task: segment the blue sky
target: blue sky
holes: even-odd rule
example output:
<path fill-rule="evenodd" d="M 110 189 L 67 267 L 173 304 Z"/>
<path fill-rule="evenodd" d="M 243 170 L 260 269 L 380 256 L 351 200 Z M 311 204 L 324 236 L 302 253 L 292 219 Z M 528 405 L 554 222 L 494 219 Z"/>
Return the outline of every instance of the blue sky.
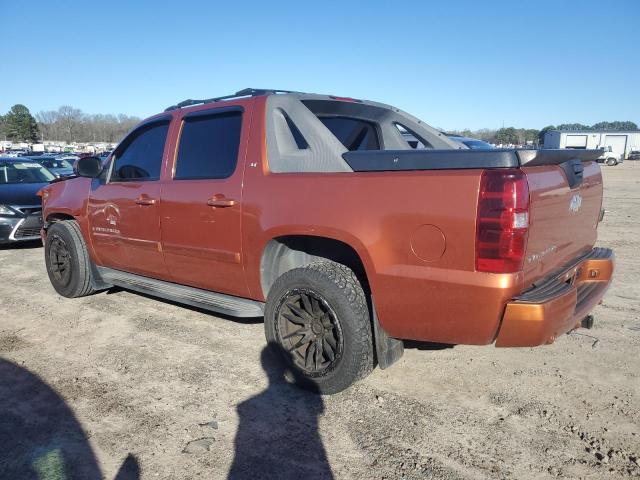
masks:
<path fill-rule="evenodd" d="M 440 128 L 453 129 L 509 126 L 539 128 L 549 124 L 580 122 L 589 124 L 604 120 L 630 120 L 640 123 L 640 73 L 640 0 L 498 1 L 321 1 L 220 2 L 210 1 L 34 1 L 0 0 L 0 112 L 4 113 L 15 103 L 25 103 L 33 113 L 67 104 L 89 113 L 123 113 L 147 117 L 180 100 L 227 94 L 248 86 L 288 89 L 366 98 L 393 104 Z"/>

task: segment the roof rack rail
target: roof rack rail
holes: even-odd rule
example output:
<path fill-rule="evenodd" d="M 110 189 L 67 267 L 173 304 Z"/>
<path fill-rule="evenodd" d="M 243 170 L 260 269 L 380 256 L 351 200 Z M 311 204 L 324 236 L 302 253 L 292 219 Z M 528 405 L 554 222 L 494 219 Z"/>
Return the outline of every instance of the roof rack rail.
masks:
<path fill-rule="evenodd" d="M 264 89 L 247 88 L 240 90 L 234 94 L 206 99 L 200 100 L 188 99 L 178 103 L 165 109 L 165 112 L 174 110 L 194 105 L 212 103 L 224 100 L 241 97 L 250 96 L 255 96 L 268 95 L 282 93 L 305 93 L 301 92 L 275 89 Z"/>

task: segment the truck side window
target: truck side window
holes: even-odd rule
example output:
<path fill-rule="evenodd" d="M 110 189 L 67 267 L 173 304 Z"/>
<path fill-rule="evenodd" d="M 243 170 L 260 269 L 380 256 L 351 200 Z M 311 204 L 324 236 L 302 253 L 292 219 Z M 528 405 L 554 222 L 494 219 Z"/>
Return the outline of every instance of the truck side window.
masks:
<path fill-rule="evenodd" d="M 234 111 L 203 116 L 185 117 L 180 140 L 174 179 L 217 179 L 226 178 L 232 175 L 236 167 L 238 156 L 242 123 L 242 112 Z"/>
<path fill-rule="evenodd" d="M 395 122 L 394 124 L 404 139 L 412 149 L 433 149 L 433 146 L 428 142 L 420 137 L 414 132 L 403 125 L 399 123 Z"/>
<path fill-rule="evenodd" d="M 123 142 L 114 155 L 114 163 L 111 176 L 111 182 L 142 181 L 159 180 L 164 148 L 170 121 L 156 122 L 144 126 L 134 132 Z"/>
<path fill-rule="evenodd" d="M 349 151 L 362 150 L 380 150 L 380 144 L 376 127 L 374 123 L 354 118 L 335 116 L 337 117 L 319 117 L 319 119 L 331 132 Z"/>

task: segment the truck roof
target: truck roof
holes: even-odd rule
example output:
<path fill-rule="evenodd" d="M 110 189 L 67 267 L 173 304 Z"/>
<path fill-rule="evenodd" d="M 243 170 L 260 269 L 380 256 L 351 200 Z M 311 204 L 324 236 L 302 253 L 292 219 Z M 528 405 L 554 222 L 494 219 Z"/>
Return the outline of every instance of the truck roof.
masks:
<path fill-rule="evenodd" d="M 244 97 L 262 96 L 280 93 L 304 93 L 302 92 L 296 92 L 287 90 L 273 89 L 246 88 L 235 92 L 237 93 L 218 97 L 214 97 L 207 99 L 198 100 L 194 99 L 188 99 L 166 108 L 164 112 L 201 104 L 213 103 L 237 98 Z"/>
<path fill-rule="evenodd" d="M 237 93 L 206 99 L 188 99 L 168 107 L 163 111 L 167 112 L 188 107 L 213 103 L 247 97 L 253 97 L 275 95 L 288 95 L 306 98 L 324 99 L 328 100 L 354 102 L 359 103 L 377 104 L 377 102 L 373 102 L 347 97 L 324 94 L 319 94 L 297 91 L 277 89 L 247 88 L 235 92 Z"/>

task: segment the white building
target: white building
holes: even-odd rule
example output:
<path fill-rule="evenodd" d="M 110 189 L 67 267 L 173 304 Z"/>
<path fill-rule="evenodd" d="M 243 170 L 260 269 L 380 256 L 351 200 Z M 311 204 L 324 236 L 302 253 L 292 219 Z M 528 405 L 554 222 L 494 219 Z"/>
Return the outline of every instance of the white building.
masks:
<path fill-rule="evenodd" d="M 622 156 L 626 159 L 630 152 L 640 150 L 640 130 L 634 131 L 566 131 L 550 130 L 545 133 L 544 140 L 544 148 L 597 149 L 611 147 L 611 151 Z"/>

